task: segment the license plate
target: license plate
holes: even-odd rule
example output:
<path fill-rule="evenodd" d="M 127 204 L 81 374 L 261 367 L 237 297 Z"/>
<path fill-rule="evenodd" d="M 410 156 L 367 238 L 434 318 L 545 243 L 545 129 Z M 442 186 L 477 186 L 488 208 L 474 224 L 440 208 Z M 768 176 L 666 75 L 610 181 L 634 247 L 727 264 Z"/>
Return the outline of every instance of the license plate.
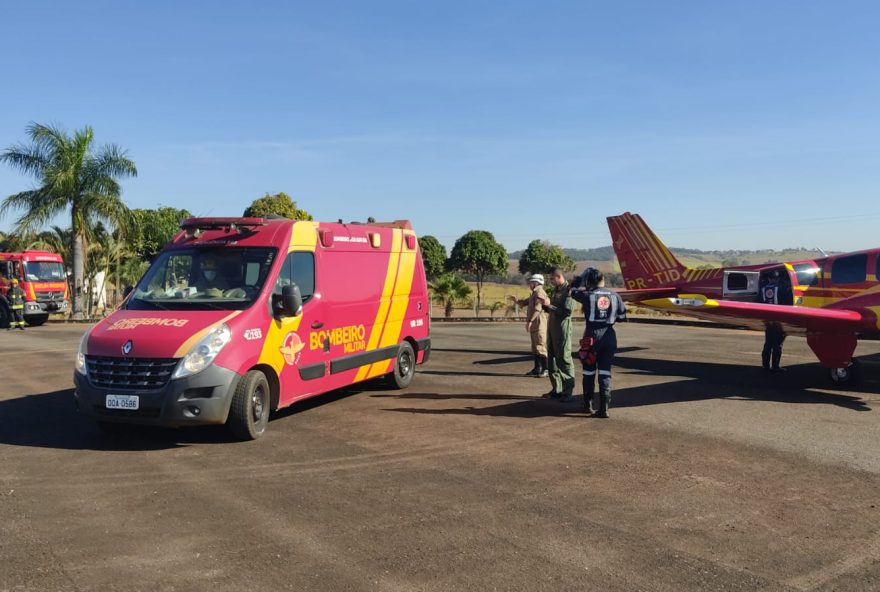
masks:
<path fill-rule="evenodd" d="M 139 410 L 139 396 L 135 395 L 111 395 L 106 395 L 105 405 L 107 409 Z"/>

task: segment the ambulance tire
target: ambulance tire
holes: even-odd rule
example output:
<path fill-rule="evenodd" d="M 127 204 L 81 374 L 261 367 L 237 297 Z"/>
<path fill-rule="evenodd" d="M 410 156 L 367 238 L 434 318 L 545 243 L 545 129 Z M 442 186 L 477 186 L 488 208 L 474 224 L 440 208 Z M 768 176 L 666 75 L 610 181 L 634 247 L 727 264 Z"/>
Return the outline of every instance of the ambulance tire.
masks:
<path fill-rule="evenodd" d="M 403 341 L 400 346 L 389 381 L 391 387 L 398 389 L 406 389 L 410 384 L 415 374 L 416 360 L 416 356 L 412 346 L 409 342 Z"/>
<path fill-rule="evenodd" d="M 254 440 L 260 437 L 266 430 L 270 413 L 271 399 L 269 384 L 264 374 L 257 370 L 251 370 L 239 381 L 232 399 L 227 425 L 235 438 L 242 440 Z"/>

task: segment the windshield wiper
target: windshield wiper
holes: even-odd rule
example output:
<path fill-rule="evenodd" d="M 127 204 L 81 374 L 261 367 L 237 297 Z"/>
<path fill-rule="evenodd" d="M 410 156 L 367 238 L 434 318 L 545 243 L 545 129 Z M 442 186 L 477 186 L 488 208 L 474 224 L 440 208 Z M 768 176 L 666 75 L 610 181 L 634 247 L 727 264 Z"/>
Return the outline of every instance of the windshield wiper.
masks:
<path fill-rule="evenodd" d="M 147 304 L 157 309 L 166 310 L 172 310 L 167 306 L 163 305 L 158 302 L 151 300 L 140 299 L 136 299 L 131 302 L 133 303 L 135 302 Z M 126 307 L 129 309 L 131 308 Z"/>

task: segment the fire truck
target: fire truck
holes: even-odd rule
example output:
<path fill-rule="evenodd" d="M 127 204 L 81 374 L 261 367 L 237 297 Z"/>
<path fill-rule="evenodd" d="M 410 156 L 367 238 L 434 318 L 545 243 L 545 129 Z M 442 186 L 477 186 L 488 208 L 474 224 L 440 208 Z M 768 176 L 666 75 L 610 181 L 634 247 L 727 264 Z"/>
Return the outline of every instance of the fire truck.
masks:
<path fill-rule="evenodd" d="M 63 261 L 60 255 L 48 251 L 28 250 L 15 253 L 0 253 L 0 297 L 0 327 L 8 327 L 11 316 L 6 295 L 10 287 L 12 278 L 17 278 L 25 296 L 24 318 L 28 326 L 37 326 L 45 323 L 50 314 L 63 313 L 70 309 L 70 296 Z"/>

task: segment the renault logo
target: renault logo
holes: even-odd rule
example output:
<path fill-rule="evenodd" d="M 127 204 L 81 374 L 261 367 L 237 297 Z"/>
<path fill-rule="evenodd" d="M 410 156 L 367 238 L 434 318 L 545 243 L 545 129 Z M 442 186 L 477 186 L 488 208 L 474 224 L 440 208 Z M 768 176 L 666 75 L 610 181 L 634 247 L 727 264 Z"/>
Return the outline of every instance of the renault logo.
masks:
<path fill-rule="evenodd" d="M 132 350 L 133 346 L 133 344 L 132 340 L 128 340 L 122 347 L 122 352 L 124 355 L 128 355 Z"/>

